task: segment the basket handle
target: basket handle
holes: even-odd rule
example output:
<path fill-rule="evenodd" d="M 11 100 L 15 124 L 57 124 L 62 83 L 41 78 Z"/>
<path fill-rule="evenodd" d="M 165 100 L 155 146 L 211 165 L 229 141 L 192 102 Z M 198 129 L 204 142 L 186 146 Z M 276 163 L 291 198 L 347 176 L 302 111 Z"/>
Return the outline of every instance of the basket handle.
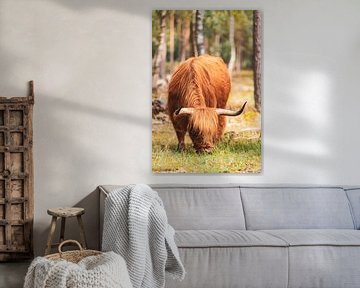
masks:
<path fill-rule="evenodd" d="M 61 256 L 63 252 L 62 249 L 63 245 L 67 244 L 68 243 L 76 244 L 79 248 L 80 252 L 84 251 L 83 250 L 82 246 L 81 245 L 78 241 L 74 240 L 66 240 L 62 242 L 61 242 L 58 248 L 58 251 L 60 255 Z"/>

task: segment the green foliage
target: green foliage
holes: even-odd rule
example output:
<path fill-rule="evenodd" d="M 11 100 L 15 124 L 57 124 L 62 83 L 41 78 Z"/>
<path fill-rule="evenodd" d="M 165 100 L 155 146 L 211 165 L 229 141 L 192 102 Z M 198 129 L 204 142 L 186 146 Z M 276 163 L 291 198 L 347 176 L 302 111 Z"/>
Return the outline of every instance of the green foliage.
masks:
<path fill-rule="evenodd" d="M 253 65 L 253 10 L 238 10 L 234 12 L 235 21 L 236 25 L 236 33 L 235 35 L 236 41 L 239 41 L 242 53 L 242 67 L 249 70 Z"/>
<path fill-rule="evenodd" d="M 205 36 L 210 40 L 208 41 L 214 40 L 214 37 L 216 34 L 221 35 L 228 33 L 228 28 L 229 24 L 228 22 L 229 18 L 229 14 L 228 11 L 224 10 L 207 10 L 205 11 L 204 20 L 204 32 Z"/>

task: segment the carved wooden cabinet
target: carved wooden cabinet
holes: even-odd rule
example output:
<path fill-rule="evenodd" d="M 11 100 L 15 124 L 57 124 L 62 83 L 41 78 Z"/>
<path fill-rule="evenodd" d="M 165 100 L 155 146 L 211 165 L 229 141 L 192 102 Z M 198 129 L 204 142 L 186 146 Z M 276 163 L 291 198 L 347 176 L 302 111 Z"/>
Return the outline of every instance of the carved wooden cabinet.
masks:
<path fill-rule="evenodd" d="M 32 156 L 33 134 L 32 118 L 34 99 L 32 80 L 30 83 L 30 95 L 26 97 L 0 97 L 0 261 L 7 261 L 28 258 L 32 257 L 33 253 L 32 237 L 33 217 L 33 160 Z"/>

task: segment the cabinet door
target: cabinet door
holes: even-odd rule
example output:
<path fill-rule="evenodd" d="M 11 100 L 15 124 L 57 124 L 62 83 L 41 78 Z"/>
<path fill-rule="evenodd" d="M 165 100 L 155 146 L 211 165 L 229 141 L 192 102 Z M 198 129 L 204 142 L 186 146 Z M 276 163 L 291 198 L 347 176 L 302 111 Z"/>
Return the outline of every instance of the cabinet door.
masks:
<path fill-rule="evenodd" d="M 15 259 L 27 258 L 32 256 L 32 227 L 33 215 L 32 172 L 32 106 L 24 104 L 0 104 L 0 261 L 5 261 Z"/>

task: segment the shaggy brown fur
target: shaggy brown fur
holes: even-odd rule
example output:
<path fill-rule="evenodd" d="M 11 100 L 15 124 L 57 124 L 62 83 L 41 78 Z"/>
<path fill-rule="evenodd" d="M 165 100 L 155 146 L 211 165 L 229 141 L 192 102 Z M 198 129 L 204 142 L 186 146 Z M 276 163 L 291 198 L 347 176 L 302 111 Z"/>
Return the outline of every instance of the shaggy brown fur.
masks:
<path fill-rule="evenodd" d="M 193 57 L 180 64 L 173 75 L 169 84 L 168 99 L 168 112 L 176 132 L 179 144 L 178 148 L 182 151 L 185 147 L 184 142 L 185 133 L 188 131 L 197 152 L 203 152 L 211 150 L 214 146 L 215 142 L 220 139 L 224 131 L 226 123 L 224 116 L 218 116 L 214 108 L 225 108 L 231 87 L 230 78 L 226 65 L 221 58 L 207 55 L 198 57 Z M 195 108 L 194 114 L 189 115 L 176 115 L 176 110 L 184 107 Z"/>

